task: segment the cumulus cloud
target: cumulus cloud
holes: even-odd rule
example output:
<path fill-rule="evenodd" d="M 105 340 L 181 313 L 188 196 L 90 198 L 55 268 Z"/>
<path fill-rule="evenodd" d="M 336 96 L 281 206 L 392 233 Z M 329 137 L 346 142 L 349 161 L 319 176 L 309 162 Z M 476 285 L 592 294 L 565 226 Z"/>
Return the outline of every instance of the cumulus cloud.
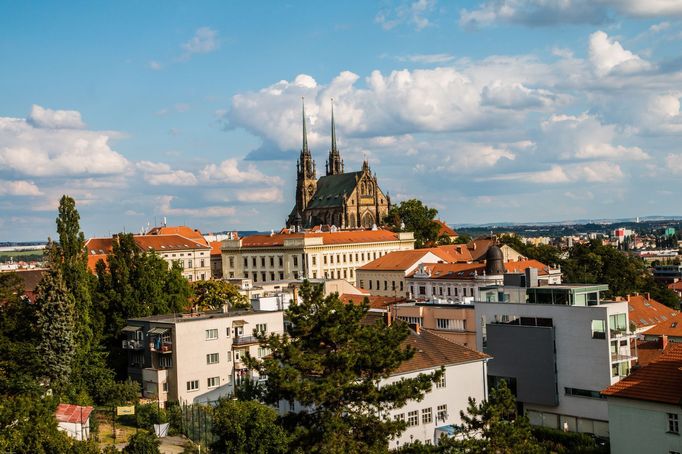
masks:
<path fill-rule="evenodd" d="M 23 196 L 39 196 L 43 194 L 38 187 L 33 182 L 22 180 L 8 181 L 4 180 L 0 180 L 0 195 Z"/>
<path fill-rule="evenodd" d="M 262 173 L 253 165 L 249 165 L 246 170 L 240 170 L 236 159 L 229 159 L 221 162 L 219 165 L 214 164 L 210 164 L 204 167 L 200 173 L 201 178 L 211 182 L 236 183 L 265 183 L 279 185 L 283 183 L 282 179 L 276 176 L 269 176 Z"/>
<path fill-rule="evenodd" d="M 181 59 L 188 59 L 195 54 L 203 54 L 213 52 L 219 48 L 218 32 L 210 27 L 202 27 L 197 29 L 193 37 L 188 41 L 182 44 L 181 48 L 182 48 L 184 52 L 181 57 Z"/>
<path fill-rule="evenodd" d="M 674 15 L 682 15 L 682 3 L 676 0 L 562 0 L 558 1 L 538 0 L 490 0 L 483 2 L 479 7 L 469 10 L 464 8 L 460 12 L 459 23 L 463 26 L 486 26 L 497 23 L 514 23 L 532 26 L 547 26 L 564 23 L 573 24 L 600 24 L 611 20 L 614 15 L 623 15 L 633 17 L 652 17 Z"/>
<path fill-rule="evenodd" d="M 159 212 L 163 215 L 186 216 L 194 217 L 198 218 L 232 216 L 236 214 L 236 207 L 218 206 L 212 206 L 185 208 L 179 208 L 171 206 L 172 202 L 176 197 L 169 195 L 165 195 L 158 198 L 157 201 Z"/>
<path fill-rule="evenodd" d="M 414 1 L 402 1 L 400 4 L 383 9 L 375 16 L 375 21 L 385 30 L 390 30 L 402 24 L 408 24 L 412 26 L 417 30 L 421 30 L 431 25 L 429 15 L 433 12 L 436 2 L 435 0 L 418 0 Z"/>
<path fill-rule="evenodd" d="M 236 191 L 236 197 L 238 201 L 248 203 L 269 203 L 282 202 L 283 198 L 282 192 L 280 188 L 262 188 L 264 189 L 240 190 Z"/>
<path fill-rule="evenodd" d="M 489 85 L 484 87 L 482 93 L 482 104 L 496 106 L 501 108 L 510 109 L 540 108 L 556 104 L 560 97 L 552 92 L 542 89 L 531 89 L 526 87 L 520 83 L 508 83 L 498 80 Z"/>
<path fill-rule="evenodd" d="M 624 177 L 623 171 L 619 165 L 608 162 L 600 161 L 586 163 L 562 165 L 556 164 L 552 165 L 549 169 L 534 171 L 513 173 L 491 176 L 487 180 L 515 181 L 546 185 L 563 184 L 579 182 L 598 183 L 608 183 L 620 180 Z"/>
<path fill-rule="evenodd" d="M 598 31 L 590 35 L 589 46 L 589 58 L 594 68 L 596 74 L 601 77 L 613 72 L 622 73 L 631 73 L 643 71 L 651 68 L 651 64 L 630 51 L 624 49 L 620 43 L 612 39 L 603 31 Z"/>
<path fill-rule="evenodd" d="M 461 143 L 452 147 L 452 151 L 445 153 L 444 157 L 441 153 L 433 157 L 440 163 L 435 165 L 436 170 L 443 170 L 457 174 L 468 173 L 472 171 L 495 166 L 502 159 L 512 161 L 516 159 L 516 154 L 505 148 L 497 147 L 486 144 L 466 143 Z M 430 171 L 434 166 L 428 166 Z M 428 171 L 425 167 L 423 171 Z"/>
<path fill-rule="evenodd" d="M 182 170 L 177 170 L 166 173 L 150 174 L 145 176 L 146 181 L 155 186 L 163 185 L 178 186 L 194 186 L 198 183 L 197 179 L 193 173 Z"/>
<path fill-rule="evenodd" d="M 129 168 L 129 161 L 110 147 L 110 139 L 117 134 L 111 132 L 82 129 L 74 129 L 84 127 L 78 112 L 66 111 L 52 111 L 35 105 L 28 119 L 0 117 L 0 167 L 25 175 L 34 176 L 77 176 L 122 174 Z"/>
<path fill-rule="evenodd" d="M 402 56 L 398 56 L 396 59 L 402 62 L 408 62 L 420 64 L 442 64 L 450 62 L 455 60 L 455 56 L 445 53 L 439 53 L 437 54 L 414 54 Z"/>

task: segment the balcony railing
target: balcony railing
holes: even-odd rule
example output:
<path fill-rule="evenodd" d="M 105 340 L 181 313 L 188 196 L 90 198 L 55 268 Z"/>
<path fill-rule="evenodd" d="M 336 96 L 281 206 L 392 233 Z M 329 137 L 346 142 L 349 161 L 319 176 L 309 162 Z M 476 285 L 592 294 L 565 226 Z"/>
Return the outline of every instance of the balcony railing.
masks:
<path fill-rule="evenodd" d="M 257 344 L 259 343 L 259 339 L 255 336 L 235 336 L 233 340 L 233 345 L 242 345 L 253 344 Z"/>
<path fill-rule="evenodd" d="M 164 342 L 160 344 L 157 344 L 153 342 L 150 342 L 149 345 L 150 351 L 152 351 L 162 353 L 172 353 L 172 343 L 170 342 Z"/>
<path fill-rule="evenodd" d="M 143 345 L 142 341 L 138 340 L 123 340 L 122 343 L 122 348 L 125 349 L 140 350 L 144 348 Z"/>
<path fill-rule="evenodd" d="M 637 359 L 637 356 L 634 356 L 629 354 L 611 353 L 611 361 L 614 362 L 619 362 L 633 360 Z"/>
<path fill-rule="evenodd" d="M 636 333 L 632 332 L 617 330 L 610 330 L 610 338 L 613 339 L 619 339 L 632 338 L 636 336 Z"/>

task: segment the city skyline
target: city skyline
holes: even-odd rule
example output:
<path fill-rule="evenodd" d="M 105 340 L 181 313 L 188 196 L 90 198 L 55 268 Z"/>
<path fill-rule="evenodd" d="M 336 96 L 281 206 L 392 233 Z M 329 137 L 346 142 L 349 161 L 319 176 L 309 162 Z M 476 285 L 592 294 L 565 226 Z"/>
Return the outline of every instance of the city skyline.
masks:
<path fill-rule="evenodd" d="M 196 6 L 177 2 L 91 4 L 11 4 L 0 19 L 0 55 L 7 70 L 0 73 L 3 100 L 0 117 L 0 241 L 40 240 L 53 234 L 58 199 L 64 192 L 76 198 L 86 236 L 105 235 L 119 230 L 136 231 L 165 217 L 170 224 L 186 224 L 207 231 L 281 228 L 294 200 L 296 158 L 301 147 L 301 97 L 305 97 L 309 143 L 314 159 L 322 163 L 330 147 L 330 100 L 333 96 L 339 148 L 347 169 L 359 169 L 365 156 L 394 203 L 415 197 L 438 209 L 440 218 L 450 223 L 534 222 L 681 214 L 677 205 L 682 161 L 680 100 L 682 75 L 682 6 L 663 1 L 571 1 L 503 0 L 450 3 L 424 0 L 340 5 L 305 2 L 292 5 L 208 2 Z"/>

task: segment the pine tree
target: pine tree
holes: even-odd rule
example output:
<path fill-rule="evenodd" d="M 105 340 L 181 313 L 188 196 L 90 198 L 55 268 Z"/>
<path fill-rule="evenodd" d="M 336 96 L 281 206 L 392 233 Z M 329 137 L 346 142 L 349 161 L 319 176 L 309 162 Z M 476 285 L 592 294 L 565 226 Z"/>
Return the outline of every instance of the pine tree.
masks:
<path fill-rule="evenodd" d="M 36 325 L 38 336 L 38 351 L 41 357 L 43 369 L 42 374 L 48 381 L 49 385 L 58 387 L 69 383 L 77 346 L 75 336 L 75 306 L 72 295 L 68 292 L 59 269 L 51 269 L 45 273 L 37 288 L 36 309 Z"/>
<path fill-rule="evenodd" d="M 336 294 L 324 297 L 321 286 L 312 286 L 305 281 L 300 290 L 300 302 L 288 309 L 287 316 L 291 324 L 286 335 L 274 334 L 262 340 L 261 345 L 272 349 L 271 357 L 261 360 L 248 359 L 249 366 L 268 377 L 263 396 L 265 403 L 277 405 L 282 401 L 296 402 L 308 410 L 285 417 L 284 424 L 293 435 L 291 451 L 308 452 L 385 452 L 388 448 L 388 441 L 405 429 L 405 422 L 388 419 L 388 411 L 405 405 L 408 399 L 420 400 L 442 373 L 426 374 L 379 386 L 380 381 L 386 378 L 404 361 L 412 357 L 414 350 L 400 346 L 410 332 L 404 323 L 395 323 L 389 326 L 381 321 L 370 323 L 366 320 L 368 305 L 344 305 Z"/>

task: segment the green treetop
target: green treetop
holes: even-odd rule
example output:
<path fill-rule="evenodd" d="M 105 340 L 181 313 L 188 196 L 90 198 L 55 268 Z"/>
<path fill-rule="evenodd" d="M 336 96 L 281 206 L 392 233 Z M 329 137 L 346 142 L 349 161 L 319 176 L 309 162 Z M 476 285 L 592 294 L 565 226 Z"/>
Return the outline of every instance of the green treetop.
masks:
<path fill-rule="evenodd" d="M 385 219 L 386 223 L 396 230 L 401 231 L 414 232 L 415 242 L 415 247 L 420 248 L 434 245 L 439 241 L 438 234 L 441 228 L 434 220 L 438 212 L 435 208 L 430 208 L 417 199 L 412 199 L 401 202 L 400 204 L 392 206 Z"/>

